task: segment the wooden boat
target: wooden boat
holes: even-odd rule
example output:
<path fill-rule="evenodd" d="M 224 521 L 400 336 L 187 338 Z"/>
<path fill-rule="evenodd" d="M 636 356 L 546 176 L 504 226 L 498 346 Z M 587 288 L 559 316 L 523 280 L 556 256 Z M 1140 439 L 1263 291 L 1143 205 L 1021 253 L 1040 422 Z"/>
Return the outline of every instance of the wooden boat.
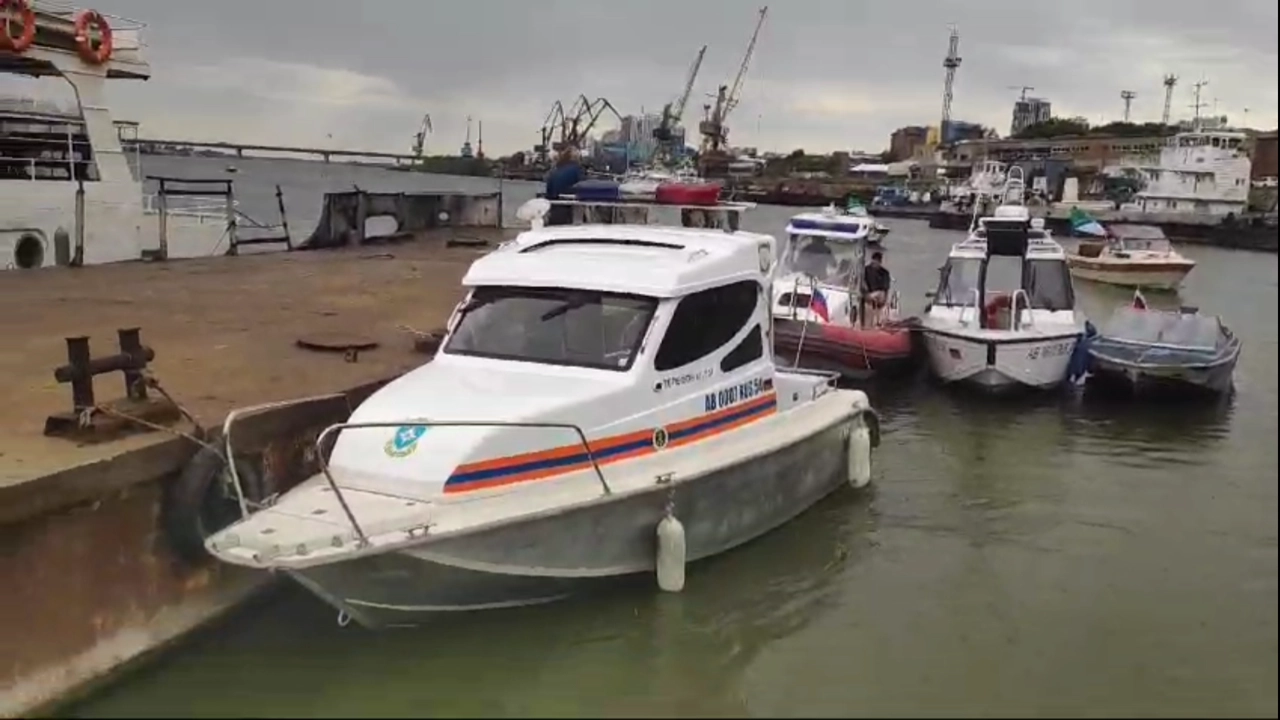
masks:
<path fill-rule="evenodd" d="M 1154 290 L 1175 290 L 1196 265 L 1195 261 L 1178 253 L 1159 227 L 1147 225 L 1126 225 L 1110 225 L 1110 236 L 1104 241 L 1082 241 L 1074 252 L 1067 255 L 1068 266 L 1074 277 L 1101 283 Z"/>

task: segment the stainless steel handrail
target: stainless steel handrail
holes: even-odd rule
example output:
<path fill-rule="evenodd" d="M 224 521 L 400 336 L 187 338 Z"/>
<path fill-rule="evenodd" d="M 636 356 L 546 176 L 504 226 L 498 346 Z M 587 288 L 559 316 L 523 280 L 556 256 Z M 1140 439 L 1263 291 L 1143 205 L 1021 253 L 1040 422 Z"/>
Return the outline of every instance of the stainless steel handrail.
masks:
<path fill-rule="evenodd" d="M 432 427 L 512 427 L 573 430 L 577 434 L 589 461 L 606 495 L 613 494 L 592 451 L 584 431 L 576 424 L 560 423 L 514 422 L 500 421 L 446 421 L 404 420 L 402 421 L 348 422 L 331 425 L 321 432 L 316 441 L 317 457 L 321 470 L 353 528 L 362 546 L 368 545 L 368 539 L 360 525 L 333 477 L 326 459 L 324 442 L 332 434 L 349 429 L 375 428 Z"/>

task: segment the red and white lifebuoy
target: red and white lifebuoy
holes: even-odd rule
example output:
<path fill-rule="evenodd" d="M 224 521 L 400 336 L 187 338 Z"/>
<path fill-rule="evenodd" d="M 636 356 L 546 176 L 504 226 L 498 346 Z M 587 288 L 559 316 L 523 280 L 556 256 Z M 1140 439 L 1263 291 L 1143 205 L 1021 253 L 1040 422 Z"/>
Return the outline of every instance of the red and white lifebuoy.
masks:
<path fill-rule="evenodd" d="M 36 20 L 34 11 L 27 0 L 0 0 L 0 51 L 7 51 L 17 54 L 22 53 L 30 47 L 34 41 L 36 33 Z M 21 33 L 15 37 L 10 34 L 15 18 L 21 25 Z"/>
<path fill-rule="evenodd" d="M 78 11 L 74 22 L 76 50 L 82 60 L 90 65 L 102 65 L 110 59 L 113 49 L 113 40 L 112 29 L 103 15 L 94 9 Z M 90 28 L 96 29 L 100 37 L 96 48 L 89 34 Z"/>

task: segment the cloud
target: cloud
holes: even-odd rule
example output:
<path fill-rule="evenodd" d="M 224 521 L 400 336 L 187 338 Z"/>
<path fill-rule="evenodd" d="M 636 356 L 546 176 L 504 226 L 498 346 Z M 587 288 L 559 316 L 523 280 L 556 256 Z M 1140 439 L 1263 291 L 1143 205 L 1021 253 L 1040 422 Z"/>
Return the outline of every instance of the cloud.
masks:
<path fill-rule="evenodd" d="M 606 98 L 623 113 L 657 110 L 679 93 L 698 47 L 709 45 L 685 122 L 693 126 L 716 85 L 732 83 L 756 20 L 756 5 L 734 0 L 648 0 L 363 0 L 223 0 L 215 4 L 158 0 L 102 0 L 104 11 L 143 19 L 155 77 L 147 83 L 112 82 L 109 93 L 117 117 L 142 121 L 142 134 L 406 151 L 425 113 L 436 129 L 428 144 L 439 152 L 460 147 L 472 117 L 473 142 L 482 122 L 486 147 L 491 154 L 531 147 L 553 101 L 569 103 L 580 94 Z M 1122 110 L 1120 90 L 1136 90 L 1136 119 L 1157 119 L 1163 102 L 1162 76 L 1172 71 L 1182 78 L 1174 98 L 1175 116 L 1190 115 L 1191 83 L 1203 76 L 1210 81 L 1203 100 L 1225 112 L 1269 128 L 1277 123 L 1277 4 L 1272 0 L 1163 0 L 1153 13 L 1151 0 L 1078 0 L 1065 4 L 1006 0 L 867 3 L 844 0 L 790 0 L 772 5 L 747 76 L 741 101 L 730 120 L 732 143 L 786 150 L 881 149 L 896 126 L 939 122 L 949 22 L 960 22 L 962 63 L 956 77 L 952 116 L 1007 131 L 1016 86 L 1035 86 L 1034 94 L 1050 98 L 1057 113 L 1115 120 Z"/>

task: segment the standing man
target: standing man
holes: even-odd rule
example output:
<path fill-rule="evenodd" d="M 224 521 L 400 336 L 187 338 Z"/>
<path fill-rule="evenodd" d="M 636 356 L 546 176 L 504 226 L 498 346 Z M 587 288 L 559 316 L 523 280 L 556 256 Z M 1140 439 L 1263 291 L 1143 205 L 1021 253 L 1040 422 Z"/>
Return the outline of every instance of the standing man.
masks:
<path fill-rule="evenodd" d="M 872 254 L 870 263 L 864 268 L 863 287 L 865 302 L 872 308 L 872 325 L 879 325 L 881 320 L 881 313 L 887 301 L 892 282 L 891 275 L 887 268 L 883 266 L 883 254 L 879 250 Z"/>
<path fill-rule="evenodd" d="M 584 178 L 576 149 L 567 146 L 558 156 L 555 168 L 548 174 L 545 189 L 546 200 L 558 200 L 570 192 L 573 187 Z M 573 206 L 553 204 L 546 217 L 546 225 L 572 225 Z"/>

